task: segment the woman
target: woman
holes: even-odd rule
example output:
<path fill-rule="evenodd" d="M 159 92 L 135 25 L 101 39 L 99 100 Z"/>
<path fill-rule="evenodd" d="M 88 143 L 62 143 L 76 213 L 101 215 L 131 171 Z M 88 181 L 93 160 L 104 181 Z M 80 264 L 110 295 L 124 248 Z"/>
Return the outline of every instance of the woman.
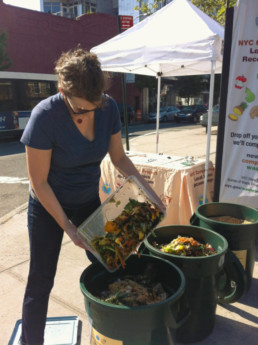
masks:
<path fill-rule="evenodd" d="M 75 50 L 63 53 L 57 62 L 55 70 L 58 76 L 58 87 L 60 92 L 39 103 L 33 110 L 29 121 L 24 131 L 21 142 L 25 144 L 28 172 L 31 186 L 28 213 L 28 226 L 30 242 L 30 269 L 23 304 L 21 345 L 44 345 L 44 330 L 50 292 L 53 286 L 61 244 L 64 232 L 70 237 L 74 244 L 86 250 L 88 256 L 92 262 L 94 258 L 77 236 L 77 228 L 100 204 L 99 193 L 100 163 L 108 152 L 112 162 L 119 171 L 126 177 L 132 175 L 136 176 L 152 195 L 160 206 L 164 208 L 162 202 L 148 184 L 140 175 L 125 153 L 122 145 L 120 116 L 116 104 L 113 99 L 103 94 L 106 87 L 106 78 L 95 55 L 79 48 Z"/>

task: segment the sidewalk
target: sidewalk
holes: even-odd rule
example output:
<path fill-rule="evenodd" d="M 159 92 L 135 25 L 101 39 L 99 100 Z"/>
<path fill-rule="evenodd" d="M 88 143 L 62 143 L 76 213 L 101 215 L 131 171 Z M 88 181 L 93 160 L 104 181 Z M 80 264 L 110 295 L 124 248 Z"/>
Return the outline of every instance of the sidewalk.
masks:
<path fill-rule="evenodd" d="M 206 158 L 207 138 L 204 127 L 188 130 L 183 127 L 179 127 L 178 129 L 173 131 L 169 131 L 165 129 L 160 129 L 159 132 L 158 153 L 162 153 L 166 155 L 181 156 L 183 157 L 188 156 L 193 156 L 196 158 Z M 135 138 L 129 135 L 129 145 L 130 151 L 156 153 L 156 131 L 152 131 L 154 132 Z M 217 127 L 212 127 L 210 139 L 210 159 L 215 165 L 216 153 Z"/>
<path fill-rule="evenodd" d="M 0 219 L 0 230 L 1 234 L 0 249 L 0 304 L 1 308 L 0 321 L 0 345 L 7 345 L 10 339 L 17 320 L 21 319 L 21 308 L 28 271 L 29 263 L 29 248 L 27 231 L 26 204 L 24 206 Z M 79 286 L 79 280 L 83 271 L 89 264 L 84 251 L 74 245 L 65 234 L 63 241 L 55 283 L 50 299 L 48 317 L 77 316 L 82 323 L 82 328 L 78 345 L 89 345 L 89 325 L 84 305 L 84 299 Z M 215 328 L 212 334 L 198 345 L 257 345 L 258 311 L 258 254 L 257 252 L 253 281 L 250 291 L 238 302 L 224 307 L 218 305 Z M 205 158 L 206 137 L 204 129 L 195 129 L 192 137 L 181 131 L 173 135 L 166 133 L 160 133 L 160 153 L 184 156 L 188 155 Z M 131 150 L 144 152 L 155 152 L 155 146 L 153 142 L 156 134 L 130 140 Z M 215 158 L 216 139 L 214 134 L 211 146 L 211 161 Z"/>

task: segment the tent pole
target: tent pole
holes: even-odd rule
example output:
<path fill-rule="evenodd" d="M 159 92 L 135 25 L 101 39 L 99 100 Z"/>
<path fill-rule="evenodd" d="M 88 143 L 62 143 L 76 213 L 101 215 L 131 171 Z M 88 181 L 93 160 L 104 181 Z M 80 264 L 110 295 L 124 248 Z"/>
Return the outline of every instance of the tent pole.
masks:
<path fill-rule="evenodd" d="M 123 104 L 124 123 L 125 128 L 126 146 L 126 150 L 128 151 L 130 150 L 129 143 L 128 123 L 128 116 L 127 107 L 126 88 L 126 75 L 125 73 L 121 73 L 122 94 Z M 120 34 L 122 32 L 121 25 L 121 18 L 122 17 L 118 16 L 118 29 Z"/>
<path fill-rule="evenodd" d="M 126 88 L 126 77 L 125 73 L 121 73 L 122 92 L 123 103 L 124 117 L 125 137 L 126 135 L 126 150 L 128 151 L 130 150 L 129 143 L 128 123 L 128 118 L 127 105 Z"/>
<path fill-rule="evenodd" d="M 214 48 L 213 50 L 213 54 L 211 62 L 211 70 L 210 81 L 209 102 L 208 116 L 207 131 L 207 135 L 206 152 L 205 173 L 204 181 L 203 198 L 203 204 L 207 203 L 206 202 L 206 198 L 207 184 L 209 168 L 210 150 L 210 143 L 211 131 L 212 117 L 213 101 L 215 72 L 215 64 L 216 64 L 214 56 Z"/>
<path fill-rule="evenodd" d="M 161 75 L 160 71 L 157 75 L 158 80 L 157 95 L 157 110 L 156 127 L 156 153 L 158 153 L 159 137 L 159 127 L 160 109 L 160 102 L 161 84 Z"/>

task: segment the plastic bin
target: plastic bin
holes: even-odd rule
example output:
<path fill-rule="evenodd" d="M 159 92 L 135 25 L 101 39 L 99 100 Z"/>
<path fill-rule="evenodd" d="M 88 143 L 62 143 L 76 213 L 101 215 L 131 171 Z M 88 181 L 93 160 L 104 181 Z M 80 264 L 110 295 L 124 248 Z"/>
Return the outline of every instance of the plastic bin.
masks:
<path fill-rule="evenodd" d="M 153 233 L 146 238 L 144 243 L 150 254 L 170 261 L 181 269 L 185 276 L 186 281 L 185 294 L 186 301 L 189 303 L 191 314 L 185 324 L 178 329 L 176 338 L 179 343 L 188 343 L 201 341 L 207 337 L 214 329 L 216 308 L 218 302 L 219 282 L 217 278 L 218 273 L 223 269 L 225 254 L 228 248 L 228 244 L 225 238 L 213 231 L 198 227 L 183 225 L 173 225 L 156 228 Z M 169 243 L 179 235 L 184 236 L 191 237 L 203 243 L 209 243 L 216 251 L 214 255 L 196 257 L 182 256 L 166 253 L 161 251 L 153 245 L 153 241 L 159 244 L 165 244 Z"/>
<path fill-rule="evenodd" d="M 114 273 L 107 272 L 100 263 L 96 262 L 87 267 L 82 274 L 80 280 L 80 285 L 83 296 L 84 294 L 85 307 L 90 320 L 92 328 L 90 344 L 104 344 L 129 345 L 175 345 L 176 329 L 184 324 L 189 316 L 189 309 L 182 307 L 184 298 L 185 280 L 184 276 L 180 269 L 171 263 L 163 259 L 147 255 L 142 255 L 139 259 L 137 255 L 131 255 L 127 262 L 126 268 L 117 271 Z M 106 289 L 108 284 L 126 275 L 132 275 L 143 274 L 149 263 L 156 271 L 156 281 L 161 283 L 166 291 L 169 292 L 169 297 L 160 302 L 152 304 L 134 307 L 130 307 L 122 305 L 114 305 L 106 302 L 97 297 L 98 293 Z"/>
<path fill-rule="evenodd" d="M 255 255 L 256 251 L 255 244 L 258 232 L 258 210 L 243 205 L 237 204 L 218 202 L 211 202 L 213 203 L 208 203 L 198 206 L 195 211 L 190 220 L 191 224 L 216 231 L 227 239 L 229 247 L 235 257 L 235 259 L 241 263 L 244 272 L 246 276 L 246 291 L 248 291 L 251 285 L 253 274 L 255 259 Z M 246 224 L 234 224 L 217 221 L 210 218 L 211 217 L 216 217 L 219 216 L 230 216 L 239 219 L 250 221 L 252 223 Z M 234 286 L 230 289 L 234 292 Z M 229 285 L 235 285 L 230 282 Z M 230 302 L 236 301 L 232 299 Z"/>
<path fill-rule="evenodd" d="M 129 199 L 133 199 L 142 202 L 147 202 L 152 205 L 156 205 L 152 197 L 134 176 L 130 176 L 125 180 L 124 184 L 107 199 L 99 208 L 78 227 L 78 231 L 80 236 L 88 247 L 89 247 L 94 255 L 104 266 L 109 272 L 113 272 L 117 269 L 110 269 L 103 261 L 99 254 L 91 244 L 94 236 L 104 236 L 106 233 L 104 229 L 106 222 L 114 219 L 121 214 L 124 208 L 129 201 Z M 144 238 L 139 242 L 139 246 L 143 242 Z M 125 258 L 127 260 L 132 253 Z"/>

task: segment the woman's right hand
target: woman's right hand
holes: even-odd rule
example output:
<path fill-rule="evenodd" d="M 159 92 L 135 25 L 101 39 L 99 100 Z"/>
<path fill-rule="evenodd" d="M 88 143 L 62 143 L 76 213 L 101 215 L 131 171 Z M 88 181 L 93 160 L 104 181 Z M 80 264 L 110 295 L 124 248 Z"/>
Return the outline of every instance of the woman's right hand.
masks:
<path fill-rule="evenodd" d="M 78 233 L 77 227 L 73 224 L 70 222 L 68 223 L 70 223 L 65 230 L 65 231 L 70 238 L 76 246 L 78 246 L 86 250 L 92 251 L 91 250 L 80 237 Z"/>

